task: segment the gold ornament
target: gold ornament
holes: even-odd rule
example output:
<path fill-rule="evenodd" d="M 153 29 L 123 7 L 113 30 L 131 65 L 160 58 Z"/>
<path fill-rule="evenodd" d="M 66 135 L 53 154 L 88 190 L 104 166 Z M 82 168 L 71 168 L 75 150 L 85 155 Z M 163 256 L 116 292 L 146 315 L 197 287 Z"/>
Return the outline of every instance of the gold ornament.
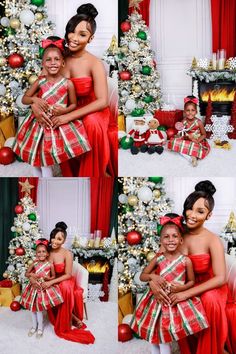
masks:
<path fill-rule="evenodd" d="M 122 243 L 125 239 L 124 235 L 118 235 L 118 243 Z"/>
<path fill-rule="evenodd" d="M 160 190 L 156 189 L 157 190 L 153 190 L 153 196 L 155 199 L 159 199 L 161 195 L 161 194 Z"/>
<path fill-rule="evenodd" d="M 148 255 L 146 257 L 148 262 L 150 262 L 155 256 L 155 252 L 152 252 L 152 251 L 146 254 Z"/>
<path fill-rule="evenodd" d="M 209 71 L 214 70 L 213 66 L 213 62 L 211 59 L 209 62 L 208 69 Z"/>
<path fill-rule="evenodd" d="M 228 60 L 226 60 L 225 67 L 226 70 L 229 70 L 230 68 L 230 61 Z"/>
<path fill-rule="evenodd" d="M 14 29 L 16 29 L 20 27 L 20 21 L 16 18 L 12 18 L 10 21 L 10 27 Z"/>
<path fill-rule="evenodd" d="M 7 62 L 6 58 L 2 57 L 0 57 L 0 67 L 5 65 Z"/>
<path fill-rule="evenodd" d="M 22 228 L 21 227 L 17 227 L 16 230 L 17 233 L 21 233 L 22 232 Z"/>
<path fill-rule="evenodd" d="M 44 18 L 43 17 L 42 13 L 38 12 L 36 13 L 35 14 L 35 19 L 36 21 L 40 21 Z"/>
<path fill-rule="evenodd" d="M 128 52 L 128 47 L 126 46 L 122 46 L 121 48 L 120 46 L 120 51 L 125 54 Z"/>
<path fill-rule="evenodd" d="M 29 266 L 33 264 L 33 260 L 31 259 L 29 259 L 27 263 Z"/>
<path fill-rule="evenodd" d="M 225 231 L 230 232 L 236 232 L 236 219 L 233 211 L 232 213 L 231 211 L 227 225 L 225 227 Z"/>
<path fill-rule="evenodd" d="M 21 192 L 25 192 L 25 195 L 29 195 L 31 193 L 31 189 L 35 188 L 34 186 L 30 184 L 28 178 L 24 181 L 26 182 L 19 182 L 19 183 L 21 186 Z"/>
<path fill-rule="evenodd" d="M 144 45 L 146 44 L 141 42 L 139 45 L 140 49 L 144 49 L 146 45 Z"/>
<path fill-rule="evenodd" d="M 3 278 L 8 278 L 8 273 L 4 272 L 3 274 Z"/>
<path fill-rule="evenodd" d="M 109 50 L 107 51 L 113 55 L 117 54 L 118 50 L 118 44 L 117 39 L 115 35 L 113 35 L 112 38 L 111 42 L 108 49 Z"/>
<path fill-rule="evenodd" d="M 138 84 L 134 85 L 133 85 L 132 89 L 133 89 L 135 93 L 140 93 L 142 91 L 142 87 Z"/>
<path fill-rule="evenodd" d="M 138 199 L 135 195 L 129 195 L 128 198 L 128 204 L 132 206 L 133 206 L 137 205 Z"/>
<path fill-rule="evenodd" d="M 30 85 L 31 85 L 39 78 L 35 75 L 31 75 L 28 80 Z"/>
<path fill-rule="evenodd" d="M 140 8 L 139 3 L 143 1 L 144 0 L 129 0 L 129 7 L 134 7 L 134 9 L 139 9 Z"/>
<path fill-rule="evenodd" d="M 125 194 L 128 193 L 129 189 L 128 186 L 124 186 L 123 189 L 123 191 Z"/>
<path fill-rule="evenodd" d="M 90 239 L 88 242 L 88 248 L 93 248 L 94 246 L 94 239 Z"/>
<path fill-rule="evenodd" d="M 197 61 L 195 57 L 194 57 L 192 61 L 191 68 L 192 66 L 192 70 L 193 69 L 197 68 Z"/>

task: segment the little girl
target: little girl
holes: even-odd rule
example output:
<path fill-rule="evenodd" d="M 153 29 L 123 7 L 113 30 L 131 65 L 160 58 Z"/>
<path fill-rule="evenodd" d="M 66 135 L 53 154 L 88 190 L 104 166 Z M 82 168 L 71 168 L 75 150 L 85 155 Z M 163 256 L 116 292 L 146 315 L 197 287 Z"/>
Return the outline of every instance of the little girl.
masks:
<path fill-rule="evenodd" d="M 205 129 L 201 120 L 195 117 L 197 112 L 197 107 L 198 101 L 196 97 L 192 96 L 187 96 L 184 100 L 184 113 L 185 117 L 182 122 L 184 127 L 182 132 L 179 133 L 183 135 L 180 137 L 178 136 L 171 139 L 168 143 L 168 149 L 173 151 L 178 152 L 185 157 L 191 160 L 191 162 L 194 167 L 197 166 L 197 159 L 203 159 L 207 156 L 210 151 L 210 147 L 206 139 L 206 133 Z"/>
<path fill-rule="evenodd" d="M 47 310 L 60 304 L 63 302 L 63 299 L 58 285 L 51 286 L 44 290 L 41 286 L 42 282 L 51 280 L 55 278 L 55 272 L 53 264 L 48 261 L 47 258 L 49 254 L 48 251 L 48 246 L 49 242 L 45 239 L 42 238 L 36 241 L 36 261 L 27 269 L 26 273 L 26 277 L 33 277 L 36 281 L 35 285 L 28 283 L 24 289 L 20 299 L 20 303 L 27 309 L 31 311 L 32 315 L 32 327 L 29 331 L 27 335 L 31 337 L 37 330 L 36 338 L 41 338 L 43 334 L 43 310 Z"/>
<path fill-rule="evenodd" d="M 167 214 L 159 219 L 162 226 L 161 233 L 161 248 L 162 252 L 157 254 L 152 260 L 144 269 L 140 276 L 140 280 L 154 282 L 164 296 L 162 300 L 158 299 L 149 288 L 145 291 L 137 305 L 131 323 L 131 328 L 142 338 L 152 343 L 152 354 L 171 354 L 170 342 L 186 337 L 202 330 L 208 327 L 207 319 L 200 299 L 196 297 L 181 302 L 174 306 L 170 306 L 170 300 L 168 296 L 170 293 L 174 293 L 188 289 L 194 285 L 194 276 L 192 264 L 189 258 L 180 253 L 178 248 L 182 241 L 181 233 L 183 230 L 182 217 L 175 214 Z"/>
<path fill-rule="evenodd" d="M 32 113 L 29 113 L 23 121 L 18 130 L 13 147 L 14 152 L 24 161 L 36 167 L 34 171 L 35 176 L 42 177 L 48 177 L 52 176 L 52 172 L 51 167 L 44 166 L 51 166 L 57 163 L 59 164 L 65 161 L 80 155 L 90 150 L 90 146 L 87 137 L 83 124 L 80 119 L 72 122 L 67 122 L 55 129 L 41 126 Z M 76 108 L 77 104 L 75 89 L 73 83 L 69 80 L 63 77 L 60 72 L 64 65 L 64 61 L 63 52 L 64 54 L 63 40 L 58 37 L 49 37 L 41 42 L 44 49 L 42 61 L 44 76 L 40 76 L 26 92 L 22 100 L 23 103 L 28 105 L 36 102 L 42 110 L 46 112 L 49 122 L 51 123 L 52 117 L 66 114 L 72 111 Z"/>

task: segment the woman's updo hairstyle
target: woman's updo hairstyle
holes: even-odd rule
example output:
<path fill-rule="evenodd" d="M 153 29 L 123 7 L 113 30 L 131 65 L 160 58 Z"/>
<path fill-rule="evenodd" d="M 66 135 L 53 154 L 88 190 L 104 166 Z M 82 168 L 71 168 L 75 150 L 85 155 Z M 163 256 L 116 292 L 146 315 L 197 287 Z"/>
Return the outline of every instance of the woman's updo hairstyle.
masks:
<path fill-rule="evenodd" d="M 71 18 L 68 22 L 66 26 L 66 30 L 65 37 L 66 41 L 68 41 L 68 34 L 74 32 L 76 27 L 80 22 L 85 21 L 89 24 L 88 29 L 92 36 L 95 32 L 96 30 L 96 23 L 95 19 L 98 14 L 98 12 L 96 8 L 91 3 L 87 3 L 80 6 L 77 10 L 77 14 Z"/>
<path fill-rule="evenodd" d="M 67 226 L 65 222 L 61 221 L 61 222 L 56 223 L 55 228 L 51 231 L 50 236 L 50 243 L 53 238 L 55 238 L 56 234 L 59 232 L 63 233 L 64 237 L 65 240 L 67 236 Z"/>
<path fill-rule="evenodd" d="M 186 219 L 186 211 L 192 208 L 195 202 L 200 198 L 204 198 L 205 200 L 205 205 L 208 209 L 210 213 L 213 210 L 214 206 L 214 200 L 213 196 L 216 191 L 216 189 L 212 182 L 208 180 L 207 180 L 197 183 L 195 187 L 195 191 L 190 194 L 185 200 L 183 208 L 184 208 L 183 213 L 183 214 Z"/>

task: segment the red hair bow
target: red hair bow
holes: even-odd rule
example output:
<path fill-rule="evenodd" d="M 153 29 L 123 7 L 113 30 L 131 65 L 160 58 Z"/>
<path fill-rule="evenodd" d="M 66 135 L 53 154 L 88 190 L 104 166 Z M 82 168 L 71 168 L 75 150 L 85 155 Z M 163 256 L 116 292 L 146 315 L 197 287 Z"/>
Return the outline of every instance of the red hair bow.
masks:
<path fill-rule="evenodd" d="M 182 216 L 179 216 L 172 218 L 168 216 L 164 216 L 160 217 L 160 224 L 163 226 L 168 223 L 172 223 L 179 227 L 182 232 L 183 230 L 182 222 L 183 218 Z"/>
<path fill-rule="evenodd" d="M 54 41 L 49 39 L 45 39 L 43 40 L 42 41 L 42 48 L 45 49 L 49 46 L 52 45 L 56 46 L 56 47 L 62 51 L 64 51 L 64 45 L 63 47 L 64 39 L 60 39 L 56 41 Z"/>
<path fill-rule="evenodd" d="M 184 98 L 184 104 L 188 103 L 186 102 L 191 102 L 197 105 L 198 104 L 198 100 L 195 96 L 195 98 L 191 98 L 188 97 Z"/>
<path fill-rule="evenodd" d="M 48 247 L 49 241 L 47 240 L 42 240 L 44 241 L 38 240 L 36 240 L 35 244 L 36 242 L 36 246 L 40 245 L 41 244 L 46 246 L 47 247 Z"/>

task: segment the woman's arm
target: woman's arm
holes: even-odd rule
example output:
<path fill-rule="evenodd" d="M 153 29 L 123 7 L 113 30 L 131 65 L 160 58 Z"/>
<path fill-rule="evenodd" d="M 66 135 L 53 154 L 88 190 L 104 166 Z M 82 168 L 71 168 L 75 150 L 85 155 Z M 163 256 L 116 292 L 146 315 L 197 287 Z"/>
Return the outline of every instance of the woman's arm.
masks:
<path fill-rule="evenodd" d="M 192 287 L 193 287 L 195 283 L 195 279 L 192 262 L 191 261 L 187 256 L 186 259 L 186 264 L 187 282 L 184 284 L 180 284 L 176 282 L 172 282 L 171 285 L 171 292 L 174 293 L 175 293 L 187 290 Z"/>
<path fill-rule="evenodd" d="M 220 287 L 226 283 L 226 271 L 225 258 L 223 246 L 220 240 L 217 236 L 213 235 L 209 243 L 209 251 L 211 256 L 212 268 L 214 276 L 205 282 L 201 283 L 201 284 L 191 288 L 187 290 L 173 295 L 177 297 L 173 301 L 173 297 L 171 294 L 170 296 L 172 300 L 172 304 L 175 304 L 181 301 L 185 300 L 194 296 L 197 296 L 207 291 Z"/>
<path fill-rule="evenodd" d="M 63 115 L 72 111 L 77 107 L 77 101 L 76 92 L 73 84 L 69 79 L 68 82 L 68 91 L 69 105 L 66 107 L 62 107 L 59 105 L 54 105 L 53 110 L 52 112 L 54 116 Z"/>

